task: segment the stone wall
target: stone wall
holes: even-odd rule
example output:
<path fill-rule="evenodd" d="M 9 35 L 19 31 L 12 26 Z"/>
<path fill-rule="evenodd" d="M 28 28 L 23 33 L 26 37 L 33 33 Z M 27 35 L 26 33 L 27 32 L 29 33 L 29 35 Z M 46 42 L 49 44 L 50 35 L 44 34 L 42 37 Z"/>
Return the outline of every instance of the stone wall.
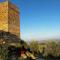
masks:
<path fill-rule="evenodd" d="M 11 32 L 13 34 L 18 35 L 16 36 L 20 37 L 20 20 L 18 8 L 13 4 L 7 1 L 5 2 L 0 3 L 0 30 L 7 31 L 7 32 Z"/>

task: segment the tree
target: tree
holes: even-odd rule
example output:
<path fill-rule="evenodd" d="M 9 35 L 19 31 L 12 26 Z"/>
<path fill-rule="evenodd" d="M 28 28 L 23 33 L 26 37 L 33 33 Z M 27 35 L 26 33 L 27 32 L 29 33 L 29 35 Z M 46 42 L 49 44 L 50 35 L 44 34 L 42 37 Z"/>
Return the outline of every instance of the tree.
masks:
<path fill-rule="evenodd" d="M 60 55 L 60 44 L 59 46 L 60 43 L 58 43 L 54 41 L 49 41 L 47 42 L 46 43 L 47 47 L 45 49 L 45 53 L 43 54 L 47 55 L 51 55 L 56 57 Z"/>
<path fill-rule="evenodd" d="M 39 45 L 37 41 L 31 41 L 30 43 L 30 47 L 32 50 L 33 51 L 37 53 L 39 52 Z"/>

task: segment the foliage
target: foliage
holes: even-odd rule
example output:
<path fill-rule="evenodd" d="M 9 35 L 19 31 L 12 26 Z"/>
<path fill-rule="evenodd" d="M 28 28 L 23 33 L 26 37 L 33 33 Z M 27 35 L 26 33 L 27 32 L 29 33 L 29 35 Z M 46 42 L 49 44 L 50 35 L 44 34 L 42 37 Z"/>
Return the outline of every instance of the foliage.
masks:
<path fill-rule="evenodd" d="M 37 53 L 38 53 L 39 49 L 39 45 L 37 41 L 31 41 L 30 43 L 30 47 L 32 50 L 33 51 Z"/>
<path fill-rule="evenodd" d="M 30 47 L 32 50 L 33 51 L 38 52 L 36 53 L 40 53 L 41 50 L 44 50 L 44 53 L 41 53 L 45 56 L 48 56 L 49 55 L 57 57 L 60 56 L 60 42 L 58 40 L 58 42 L 51 40 L 50 41 L 46 41 L 43 45 L 41 42 L 39 44 L 38 41 L 31 41 L 30 43 Z M 41 44 L 42 44 L 42 45 L 41 46 Z M 44 46 L 44 44 L 45 44 L 45 45 Z M 41 48 L 40 49 L 40 47 L 41 47 Z"/>
<path fill-rule="evenodd" d="M 2 60 L 7 60 L 8 58 L 8 47 L 12 45 L 9 44 L 13 43 L 17 46 L 14 47 L 18 46 L 19 48 L 20 44 L 22 47 L 23 45 L 26 46 L 28 45 L 17 36 L 9 32 L 1 31 L 0 32 L 0 56 L 1 60 L 4 59 Z M 19 44 L 18 45 L 18 43 L 19 43 Z"/>
<path fill-rule="evenodd" d="M 8 56 L 8 47 L 5 43 L 4 45 L 0 45 L 0 58 L 3 60 L 7 60 Z"/>
<path fill-rule="evenodd" d="M 52 41 L 51 42 L 47 42 L 46 44 L 47 46 L 45 50 L 45 53 L 49 54 L 53 56 L 59 56 L 60 54 L 60 44 L 58 42 Z"/>

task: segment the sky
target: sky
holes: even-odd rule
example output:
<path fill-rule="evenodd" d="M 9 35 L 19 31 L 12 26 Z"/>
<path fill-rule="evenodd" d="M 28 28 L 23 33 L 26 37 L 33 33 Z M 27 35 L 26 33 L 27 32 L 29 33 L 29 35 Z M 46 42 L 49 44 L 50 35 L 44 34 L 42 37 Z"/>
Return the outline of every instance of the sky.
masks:
<path fill-rule="evenodd" d="M 24 40 L 30 40 L 34 39 L 38 40 L 50 38 L 60 38 L 60 0 L 11 0 L 11 2 L 15 4 L 19 9 L 20 13 L 20 26 L 21 38 Z"/>

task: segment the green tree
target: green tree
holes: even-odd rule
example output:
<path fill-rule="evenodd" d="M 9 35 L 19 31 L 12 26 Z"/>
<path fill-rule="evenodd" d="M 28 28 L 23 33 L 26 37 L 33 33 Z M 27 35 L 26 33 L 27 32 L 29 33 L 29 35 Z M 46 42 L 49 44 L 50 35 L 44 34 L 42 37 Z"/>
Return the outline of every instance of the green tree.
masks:
<path fill-rule="evenodd" d="M 37 53 L 39 52 L 39 45 L 37 41 L 31 41 L 30 43 L 30 47 L 32 50 L 33 51 Z"/>

